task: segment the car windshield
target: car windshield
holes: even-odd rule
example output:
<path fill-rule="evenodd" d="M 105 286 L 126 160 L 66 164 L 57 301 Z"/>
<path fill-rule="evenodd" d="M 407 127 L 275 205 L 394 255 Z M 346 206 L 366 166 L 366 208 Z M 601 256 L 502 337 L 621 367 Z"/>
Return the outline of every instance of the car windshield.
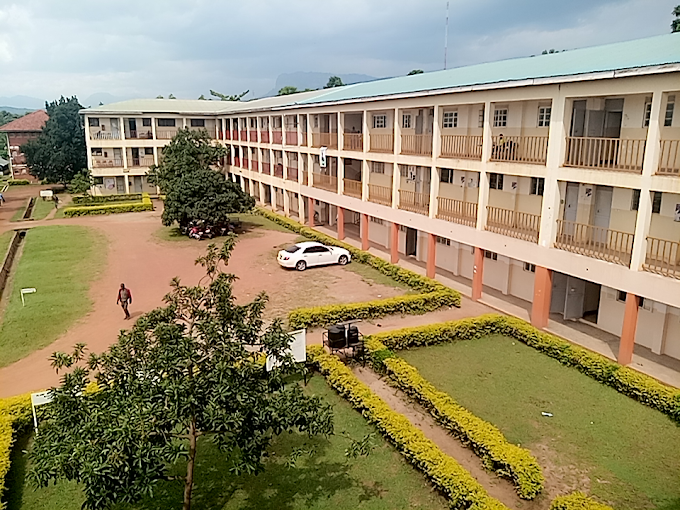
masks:
<path fill-rule="evenodd" d="M 285 249 L 285 251 L 289 253 L 294 253 L 301 249 L 300 248 L 299 246 L 294 245 Z"/>

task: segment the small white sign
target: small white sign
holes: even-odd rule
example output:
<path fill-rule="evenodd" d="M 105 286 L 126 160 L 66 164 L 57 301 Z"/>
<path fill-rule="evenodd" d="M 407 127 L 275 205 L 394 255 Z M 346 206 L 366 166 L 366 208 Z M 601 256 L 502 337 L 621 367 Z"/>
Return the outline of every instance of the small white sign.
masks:
<path fill-rule="evenodd" d="M 288 351 L 292 355 L 295 362 L 301 363 L 306 361 L 306 328 L 289 333 L 292 338 Z M 266 370 L 269 371 L 276 367 L 280 364 L 274 356 L 267 356 L 266 363 Z"/>
<path fill-rule="evenodd" d="M 31 398 L 32 410 L 34 422 L 34 427 L 36 435 L 38 434 L 38 427 L 37 418 L 36 407 L 49 403 L 53 401 L 53 395 L 51 391 L 43 391 L 45 392 L 32 393 Z"/>
<path fill-rule="evenodd" d="M 34 288 L 22 288 L 21 291 L 22 306 L 25 306 L 25 302 L 24 297 L 25 294 L 30 294 L 35 293 L 38 291 Z"/>
<path fill-rule="evenodd" d="M 320 167 L 322 168 L 326 168 L 327 164 L 327 156 L 326 158 L 327 147 L 321 147 L 320 150 Z"/>
<path fill-rule="evenodd" d="M 40 192 L 40 196 L 43 197 L 48 198 L 53 196 L 53 191 L 51 190 L 41 190 Z"/>

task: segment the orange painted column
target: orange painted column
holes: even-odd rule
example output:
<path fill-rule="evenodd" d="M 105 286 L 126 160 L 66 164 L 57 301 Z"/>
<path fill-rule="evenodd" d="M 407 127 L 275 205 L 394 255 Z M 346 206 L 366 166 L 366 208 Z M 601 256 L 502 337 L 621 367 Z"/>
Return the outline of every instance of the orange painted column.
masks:
<path fill-rule="evenodd" d="M 399 245 L 399 225 L 395 223 L 391 223 L 390 249 L 390 260 L 392 264 L 398 263 L 399 259 L 398 247 Z"/>
<path fill-rule="evenodd" d="M 367 214 L 361 213 L 361 242 L 362 250 L 367 251 L 369 248 L 369 218 Z"/>
<path fill-rule="evenodd" d="M 345 221 L 344 208 L 337 207 L 337 236 L 338 240 L 343 240 L 345 237 L 345 232 L 344 227 Z"/>
<path fill-rule="evenodd" d="M 313 228 L 315 226 L 314 223 L 315 206 L 314 199 L 310 197 L 308 197 L 308 223 L 309 227 Z"/>
<path fill-rule="evenodd" d="M 429 233 L 428 236 L 428 244 L 426 274 L 428 278 L 434 278 L 436 273 L 436 235 Z"/>
<path fill-rule="evenodd" d="M 636 332 L 638 317 L 639 305 L 638 307 L 639 300 L 637 295 L 631 293 L 627 293 L 626 298 L 623 325 L 619 348 L 618 361 L 621 365 L 627 365 L 631 363 L 634 349 Z"/>
<path fill-rule="evenodd" d="M 539 329 L 544 329 L 548 324 L 550 310 L 552 287 L 552 270 L 540 266 L 536 266 L 534 288 L 534 294 L 531 315 L 531 321 L 532 325 Z"/>
<path fill-rule="evenodd" d="M 478 247 L 475 247 L 474 260 L 473 272 L 472 293 L 471 297 L 473 301 L 477 301 L 482 298 L 483 280 L 484 250 Z"/>

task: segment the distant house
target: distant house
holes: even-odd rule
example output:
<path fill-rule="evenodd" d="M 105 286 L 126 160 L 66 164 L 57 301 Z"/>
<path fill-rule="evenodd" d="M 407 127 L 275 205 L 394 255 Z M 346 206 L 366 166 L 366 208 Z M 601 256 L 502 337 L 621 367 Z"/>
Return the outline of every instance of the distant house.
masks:
<path fill-rule="evenodd" d="M 27 167 L 25 155 L 21 152 L 20 147 L 31 139 L 37 138 L 46 122 L 48 118 L 48 116 L 45 110 L 37 110 L 20 118 L 6 124 L 0 127 L 0 135 L 6 135 L 8 139 L 12 173 L 17 178 L 32 178 Z"/>

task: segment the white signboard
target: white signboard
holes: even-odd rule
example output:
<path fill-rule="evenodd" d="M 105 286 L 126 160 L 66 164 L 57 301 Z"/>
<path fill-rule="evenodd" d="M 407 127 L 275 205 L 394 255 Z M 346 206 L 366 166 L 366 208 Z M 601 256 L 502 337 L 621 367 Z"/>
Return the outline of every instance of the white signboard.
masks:
<path fill-rule="evenodd" d="M 37 436 L 38 431 L 37 416 L 36 411 L 36 407 L 52 402 L 53 398 L 51 391 L 43 391 L 45 392 L 32 393 L 31 398 L 32 410 L 34 422 L 34 428 Z"/>
<path fill-rule="evenodd" d="M 53 196 L 53 191 L 51 190 L 41 190 L 40 192 L 40 196 L 48 198 Z"/>
<path fill-rule="evenodd" d="M 322 168 L 326 168 L 327 164 L 327 156 L 326 158 L 327 147 L 321 147 L 320 150 L 320 167 Z"/>
<path fill-rule="evenodd" d="M 289 333 L 293 338 L 288 351 L 293 357 L 294 361 L 300 363 L 306 361 L 306 328 Z M 274 356 L 268 356 L 266 360 L 266 370 L 270 371 L 280 364 Z"/>
<path fill-rule="evenodd" d="M 22 306 L 26 306 L 25 305 L 24 295 L 27 294 L 35 293 L 38 291 L 34 288 L 22 288 L 21 291 Z"/>

